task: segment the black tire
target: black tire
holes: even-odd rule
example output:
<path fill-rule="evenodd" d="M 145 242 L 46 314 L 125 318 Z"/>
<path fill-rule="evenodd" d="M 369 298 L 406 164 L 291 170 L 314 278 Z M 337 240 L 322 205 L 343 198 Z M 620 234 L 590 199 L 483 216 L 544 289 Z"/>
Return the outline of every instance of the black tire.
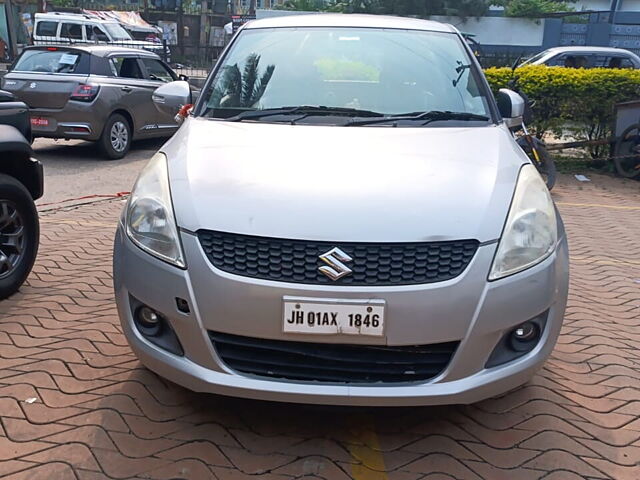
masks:
<path fill-rule="evenodd" d="M 527 155 L 542 177 L 546 184 L 548 189 L 551 191 L 555 184 L 557 171 L 553 158 L 547 150 L 543 142 L 535 137 L 531 137 L 531 141 L 538 155 L 538 160 L 534 154 L 533 155 L 532 147 L 525 137 L 519 137 L 517 142 Z"/>
<path fill-rule="evenodd" d="M 98 142 L 99 148 L 104 157 L 109 160 L 114 160 L 123 158 L 129 151 L 131 144 L 131 126 L 126 118 L 119 114 L 112 114 L 106 122 L 101 136 Z"/>
<path fill-rule="evenodd" d="M 29 274 L 35 261 L 39 244 L 39 223 L 37 211 L 33 200 L 26 188 L 18 181 L 12 177 L 0 173 L 0 300 L 8 297 L 17 291 Z"/>
<path fill-rule="evenodd" d="M 640 175 L 640 124 L 633 124 L 626 128 L 617 140 L 615 145 L 614 154 L 614 165 L 619 176 L 627 178 L 633 178 Z"/>

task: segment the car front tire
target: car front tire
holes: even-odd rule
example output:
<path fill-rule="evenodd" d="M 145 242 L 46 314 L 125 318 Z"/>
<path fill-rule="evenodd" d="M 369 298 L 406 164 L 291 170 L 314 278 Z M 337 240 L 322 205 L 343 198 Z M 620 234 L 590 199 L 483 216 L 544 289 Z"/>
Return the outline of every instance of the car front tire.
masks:
<path fill-rule="evenodd" d="M 31 195 L 21 183 L 12 177 L 0 173 L 0 300 L 8 297 L 17 291 L 26 279 L 32 268 L 36 258 L 39 242 L 39 223 L 37 211 Z"/>
<path fill-rule="evenodd" d="M 127 119 L 123 116 L 119 114 L 114 114 L 110 116 L 105 124 L 102 134 L 98 142 L 100 150 L 106 159 L 113 160 L 120 159 L 124 157 L 130 149 L 132 136 L 131 127 Z"/>

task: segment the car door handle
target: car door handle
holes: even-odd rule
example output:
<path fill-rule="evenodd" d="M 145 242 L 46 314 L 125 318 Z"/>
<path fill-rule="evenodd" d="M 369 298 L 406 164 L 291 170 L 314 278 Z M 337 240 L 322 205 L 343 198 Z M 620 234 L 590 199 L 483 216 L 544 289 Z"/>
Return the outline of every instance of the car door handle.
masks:
<path fill-rule="evenodd" d="M 127 93 L 132 91 L 132 88 L 127 86 L 125 86 L 121 87 L 121 89 L 122 91 L 127 92 Z"/>

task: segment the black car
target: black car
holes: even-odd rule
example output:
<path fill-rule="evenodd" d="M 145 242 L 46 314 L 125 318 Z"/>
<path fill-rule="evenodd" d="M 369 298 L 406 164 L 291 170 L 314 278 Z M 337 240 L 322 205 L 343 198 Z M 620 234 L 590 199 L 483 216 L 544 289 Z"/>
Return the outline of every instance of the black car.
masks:
<path fill-rule="evenodd" d="M 41 163 L 32 158 L 31 137 L 29 110 L 26 104 L 17 100 L 13 94 L 0 90 L 0 299 L 4 299 L 16 292 L 29 275 L 35 260 L 39 243 L 39 220 L 34 201 L 43 195 L 43 169 Z"/>

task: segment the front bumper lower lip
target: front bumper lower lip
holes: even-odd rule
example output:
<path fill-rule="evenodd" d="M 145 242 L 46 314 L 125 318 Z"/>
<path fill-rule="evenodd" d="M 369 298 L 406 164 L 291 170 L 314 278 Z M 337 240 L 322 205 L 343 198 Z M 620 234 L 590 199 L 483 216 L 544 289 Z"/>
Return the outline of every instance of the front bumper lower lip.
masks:
<path fill-rule="evenodd" d="M 188 238 L 184 243 L 191 269 L 184 271 L 168 265 L 143 252 L 128 239 L 120 226 L 116 238 L 114 260 L 114 278 L 118 308 L 124 332 L 132 348 L 144 365 L 169 380 L 195 391 L 273 401 L 341 405 L 398 406 L 452 404 L 468 404 L 506 392 L 528 381 L 550 355 L 560 331 L 568 291 L 568 250 L 563 233 L 555 253 L 538 265 L 507 278 L 491 282 L 486 281 L 487 265 L 476 259 L 481 265 L 469 266 L 483 271 L 483 286 L 471 320 L 467 319 L 466 334 L 458 338 L 461 343 L 449 366 L 438 376 L 423 383 L 383 385 L 357 385 L 298 382 L 235 373 L 219 359 L 207 333 L 215 321 L 204 308 L 197 290 L 202 275 L 212 275 L 210 264 L 196 274 L 194 267 L 199 261 Z M 495 308 L 509 300 L 522 299 L 522 304 L 503 309 L 506 316 L 515 316 L 517 311 L 542 313 L 548 309 L 548 320 L 540 342 L 530 353 L 509 363 L 488 369 L 480 368 L 506 330 L 528 319 L 520 316 L 507 321 L 503 319 L 494 326 L 488 324 L 487 316 L 495 316 Z M 176 356 L 151 344 L 134 328 L 129 300 L 131 295 L 164 313 L 173 311 L 169 319 L 185 350 L 185 356 Z M 279 304 L 283 298 L 279 289 L 286 288 L 291 295 L 301 295 L 300 286 L 286 284 L 278 289 L 264 282 L 249 285 L 254 296 L 275 295 Z M 191 315 L 175 313 L 175 297 L 188 299 L 191 305 Z M 386 295 L 377 294 L 375 298 L 388 297 L 387 301 L 410 298 L 405 291 L 392 290 Z M 226 274 L 210 279 L 223 285 L 232 282 Z M 333 290 L 337 297 L 355 298 L 351 292 Z M 485 254 L 487 263 L 492 261 L 494 245 Z M 530 289 L 536 285 L 547 285 L 539 294 Z M 215 298 L 220 304 L 225 302 L 225 291 Z M 326 291 L 313 292 L 324 297 L 330 295 Z M 268 331 L 264 338 L 275 338 Z M 149 286 L 148 278 L 153 278 L 153 286 Z M 305 285 L 305 293 L 314 290 Z M 229 332 L 244 335 L 247 332 Z M 466 271 L 463 276 L 474 273 Z"/>
<path fill-rule="evenodd" d="M 498 372 L 488 372 L 460 380 L 438 385 L 437 390 L 427 386 L 350 386 L 316 385 L 305 383 L 281 382 L 215 372 L 204 368 L 186 359 L 179 365 L 169 365 L 166 359 L 160 358 L 144 348 L 140 349 L 134 347 L 136 353 L 145 366 L 173 382 L 195 391 L 262 400 L 335 405 L 408 406 L 426 405 L 465 404 L 473 403 L 494 395 L 496 391 L 505 392 L 525 383 L 541 365 L 537 363 L 519 370 L 518 374 L 505 378 Z"/>

